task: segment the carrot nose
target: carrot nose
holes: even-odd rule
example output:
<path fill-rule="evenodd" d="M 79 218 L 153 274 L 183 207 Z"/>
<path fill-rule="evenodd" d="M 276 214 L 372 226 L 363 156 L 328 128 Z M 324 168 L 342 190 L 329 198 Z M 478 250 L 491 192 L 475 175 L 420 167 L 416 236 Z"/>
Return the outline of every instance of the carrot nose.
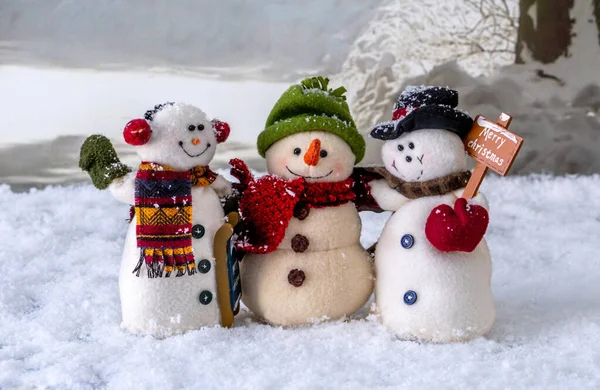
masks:
<path fill-rule="evenodd" d="M 193 145 L 198 145 L 200 142 L 201 141 L 197 138 L 193 138 L 191 142 L 192 142 Z"/>
<path fill-rule="evenodd" d="M 315 166 L 318 164 L 320 156 L 321 146 L 321 141 L 318 139 L 314 139 L 311 143 L 309 147 L 304 156 L 304 160 L 307 165 L 311 166 Z"/>

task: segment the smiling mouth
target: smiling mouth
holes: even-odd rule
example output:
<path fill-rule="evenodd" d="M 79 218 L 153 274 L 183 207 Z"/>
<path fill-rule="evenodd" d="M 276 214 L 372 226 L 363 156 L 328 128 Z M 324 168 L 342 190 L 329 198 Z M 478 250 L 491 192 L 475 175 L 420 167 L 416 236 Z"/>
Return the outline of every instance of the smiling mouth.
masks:
<path fill-rule="evenodd" d="M 194 155 L 191 154 L 186 151 L 183 145 L 183 141 L 181 141 L 180 140 L 179 145 L 181 148 L 188 156 L 193 158 L 198 157 L 204 154 L 211 146 L 210 142 L 209 144 L 208 142 L 206 147 L 201 153 Z"/>
<path fill-rule="evenodd" d="M 328 174 L 321 176 L 304 176 L 296 173 L 291 170 L 290 170 L 288 166 L 286 166 L 286 169 L 292 174 L 296 176 L 301 177 L 307 179 L 317 179 L 324 178 L 332 174 L 333 172 L 333 170 L 328 173 Z"/>

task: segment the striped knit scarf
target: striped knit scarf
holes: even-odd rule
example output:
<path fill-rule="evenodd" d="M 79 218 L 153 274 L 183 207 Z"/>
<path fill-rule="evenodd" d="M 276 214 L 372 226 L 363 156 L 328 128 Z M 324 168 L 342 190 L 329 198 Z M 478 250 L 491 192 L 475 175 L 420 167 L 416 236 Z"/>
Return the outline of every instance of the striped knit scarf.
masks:
<path fill-rule="evenodd" d="M 199 186 L 208 186 L 215 181 L 217 175 L 207 167 L 201 166 L 193 168 L 189 171 L 176 171 L 169 167 L 154 163 L 142 162 L 138 171 L 135 182 L 135 205 L 137 245 L 140 249 L 140 259 L 133 272 L 139 277 L 142 266 L 146 264 L 149 278 L 168 276 L 176 269 L 177 277 L 185 275 L 187 270 L 188 275 L 195 274 L 195 263 L 192 245 L 192 187 Z"/>

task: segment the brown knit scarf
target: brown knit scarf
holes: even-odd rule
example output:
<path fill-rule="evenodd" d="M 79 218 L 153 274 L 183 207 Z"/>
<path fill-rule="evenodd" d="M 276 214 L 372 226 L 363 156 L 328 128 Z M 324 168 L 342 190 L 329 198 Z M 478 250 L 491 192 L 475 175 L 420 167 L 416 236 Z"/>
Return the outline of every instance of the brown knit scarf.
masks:
<path fill-rule="evenodd" d="M 416 199 L 421 197 L 442 195 L 466 186 L 471 176 L 471 171 L 466 171 L 452 174 L 431 180 L 420 182 L 408 182 L 394 176 L 383 167 L 374 167 L 366 169 L 382 176 L 392 188 L 404 196 L 409 199 Z"/>

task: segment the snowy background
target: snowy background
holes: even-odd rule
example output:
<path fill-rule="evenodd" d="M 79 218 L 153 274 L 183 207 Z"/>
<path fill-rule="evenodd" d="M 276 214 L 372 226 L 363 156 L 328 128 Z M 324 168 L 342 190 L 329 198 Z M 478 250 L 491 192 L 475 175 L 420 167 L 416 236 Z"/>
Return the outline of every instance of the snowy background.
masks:
<path fill-rule="evenodd" d="M 349 321 L 317 325 L 311 328 L 285 329 L 259 324 L 244 310 L 237 318 L 233 330 L 210 328 L 163 340 L 129 335 L 119 328 L 120 310 L 117 275 L 126 226 L 127 206 L 87 185 L 49 188 L 24 194 L 13 194 L 6 185 L 0 188 L 0 236 L 3 240 L 0 257 L 0 326 L 0 389 L 50 388 L 54 389 L 135 388 L 192 389 L 254 388 L 267 389 L 362 389 L 395 388 L 418 389 L 599 389 L 600 383 L 600 264 L 597 235 L 600 228 L 600 177 L 577 178 L 515 177 L 505 179 L 490 177 L 482 186 L 491 204 L 490 226 L 487 237 L 494 264 L 492 286 L 497 308 L 497 321 L 488 336 L 466 344 L 430 345 L 394 340 L 368 313 L 368 306 Z M 363 212 L 364 229 L 362 244 L 369 245 L 375 240 L 387 216 Z"/>
<path fill-rule="evenodd" d="M 0 389 L 256 388 L 600 389 L 600 175 L 600 60 L 597 32 L 577 26 L 573 50 L 583 62 L 558 61 L 547 69 L 563 78 L 564 85 L 537 76 L 534 67 L 512 65 L 515 55 L 504 51 L 506 42 L 476 25 L 481 15 L 464 1 L 362 0 L 252 1 L 178 1 L 178 7 L 166 7 L 167 2 L 85 2 L 56 0 L 0 1 L 0 256 Z M 347 88 L 352 111 L 364 135 L 374 123 L 390 118 L 392 102 L 405 84 L 448 85 L 460 91 L 462 109 L 494 118 L 503 110 L 515 116 L 511 129 L 526 140 L 508 179 L 489 174 L 482 187 L 491 204 L 491 224 L 487 236 L 494 263 L 493 287 L 497 308 L 497 321 L 489 336 L 463 345 L 427 345 L 393 340 L 365 308 L 349 321 L 291 330 L 263 326 L 242 311 L 233 330 L 211 328 L 160 341 L 128 335 L 119 328 L 118 266 L 126 227 L 127 207 L 116 202 L 108 193 L 95 190 L 77 167 L 79 147 L 86 135 L 100 132 L 112 138 L 123 161 L 133 165 L 137 160 L 131 148 L 120 141 L 123 125 L 157 103 L 179 99 L 202 107 L 209 115 L 231 123 L 232 134 L 211 165 L 222 172 L 231 156 L 244 158 L 256 171 L 264 170 L 264 161 L 257 155 L 254 143 L 274 102 L 291 83 L 312 74 L 326 74 Z M 388 214 L 363 213 L 363 245 L 375 242 Z M 378 163 L 378 142 L 370 140 L 366 163 Z M 518 16 L 518 0 L 506 0 L 505 16 Z M 510 36 L 509 19 L 500 19 L 499 28 Z M 473 53 L 472 36 L 487 50 Z"/>

